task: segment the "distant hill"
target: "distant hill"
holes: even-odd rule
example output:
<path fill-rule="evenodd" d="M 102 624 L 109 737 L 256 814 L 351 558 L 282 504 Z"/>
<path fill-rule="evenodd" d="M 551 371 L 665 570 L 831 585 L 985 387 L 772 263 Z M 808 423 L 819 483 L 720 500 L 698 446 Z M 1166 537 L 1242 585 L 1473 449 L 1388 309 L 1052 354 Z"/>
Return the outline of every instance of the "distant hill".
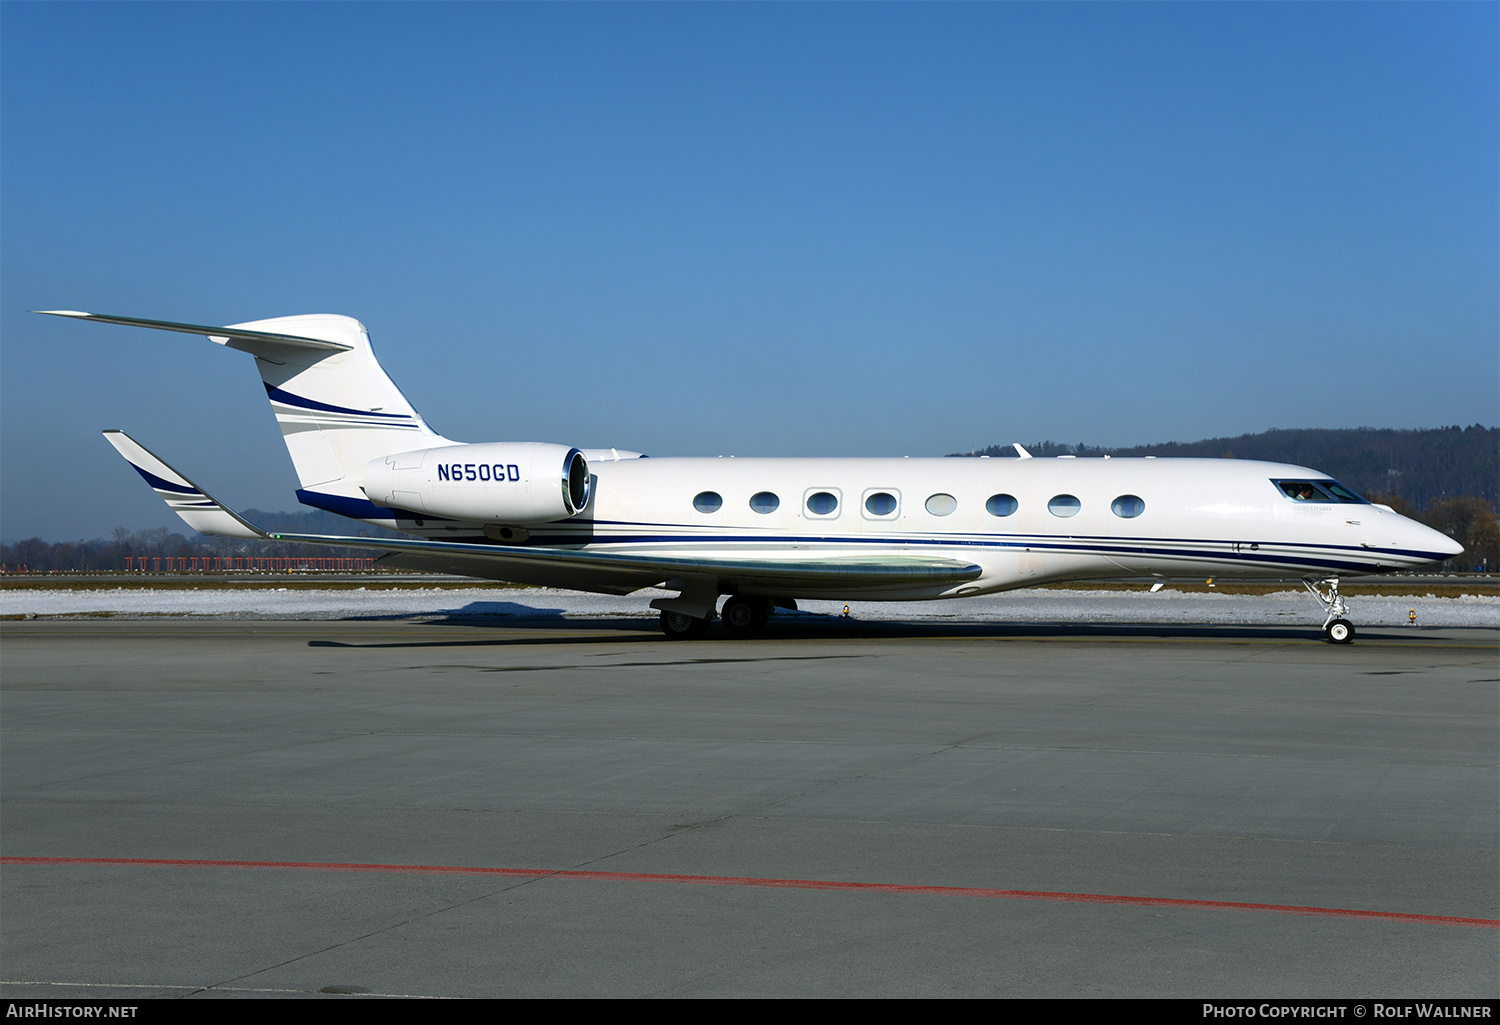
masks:
<path fill-rule="evenodd" d="M 1400 498 L 1414 508 L 1425 508 L 1441 500 L 1466 496 L 1480 499 L 1492 509 L 1500 505 L 1500 429 L 1475 426 L 1412 430 L 1363 428 L 1341 429 L 1276 429 L 1229 438 L 1117 448 L 1059 444 L 1047 440 L 1026 446 L 1034 456 L 1143 456 L 1253 459 L 1296 464 L 1316 468 L 1363 494 Z M 1015 457 L 1015 451 L 1008 443 L 954 456 Z"/>

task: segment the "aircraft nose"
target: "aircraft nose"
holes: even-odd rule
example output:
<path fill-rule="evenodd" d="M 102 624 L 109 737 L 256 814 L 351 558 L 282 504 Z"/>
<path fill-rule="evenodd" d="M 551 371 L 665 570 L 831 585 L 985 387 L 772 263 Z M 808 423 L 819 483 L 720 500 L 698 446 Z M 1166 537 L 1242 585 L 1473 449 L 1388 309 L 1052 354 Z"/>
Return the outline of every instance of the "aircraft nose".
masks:
<path fill-rule="evenodd" d="M 1420 557 L 1429 561 L 1441 561 L 1458 555 L 1464 551 L 1464 546 L 1452 537 L 1426 525 L 1397 514 L 1400 525 L 1396 533 L 1399 546 L 1414 554 L 1420 553 Z"/>
<path fill-rule="evenodd" d="M 1458 555 L 1464 551 L 1464 546 L 1454 538 L 1435 529 L 1413 522 L 1413 547 L 1421 551 L 1431 553 L 1431 558 L 1435 560 L 1447 559 Z"/>

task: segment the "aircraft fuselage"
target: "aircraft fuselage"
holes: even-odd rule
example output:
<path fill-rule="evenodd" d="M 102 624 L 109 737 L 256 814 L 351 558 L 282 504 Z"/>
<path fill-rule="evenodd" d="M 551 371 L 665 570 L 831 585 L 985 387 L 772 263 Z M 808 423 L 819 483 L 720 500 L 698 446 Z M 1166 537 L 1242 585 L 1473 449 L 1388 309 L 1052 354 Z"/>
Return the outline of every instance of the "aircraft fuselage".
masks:
<path fill-rule="evenodd" d="M 977 580 L 882 590 L 881 597 L 907 599 L 979 594 L 1054 581 L 1119 577 L 1210 575 L 1255 579 L 1384 572 L 1420 565 L 1452 554 L 1450 539 L 1387 508 L 1356 499 L 1343 501 L 1315 483 L 1329 479 L 1312 469 L 1285 464 L 1223 459 L 917 458 L 780 459 L 750 458 L 650 458 L 590 463 L 595 478 L 589 504 L 573 518 L 530 527 L 518 546 L 574 547 L 618 553 L 715 559 L 747 557 L 794 560 L 819 557 L 920 553 L 966 560 L 984 569 Z M 483 544 L 482 524 L 405 520 L 381 521 L 424 536 Z M 1296 500 L 1282 487 L 1285 482 L 1314 483 L 1315 500 Z M 800 589 L 794 597 L 844 597 L 849 590 Z"/>

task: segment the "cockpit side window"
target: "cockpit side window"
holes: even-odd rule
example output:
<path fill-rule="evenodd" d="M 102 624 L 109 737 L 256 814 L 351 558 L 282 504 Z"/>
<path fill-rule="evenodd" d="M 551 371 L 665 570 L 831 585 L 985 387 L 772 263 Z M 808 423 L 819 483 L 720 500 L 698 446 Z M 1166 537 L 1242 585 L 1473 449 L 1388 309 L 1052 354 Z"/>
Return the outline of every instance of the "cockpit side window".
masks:
<path fill-rule="evenodd" d="M 1285 497 L 1295 502 L 1304 503 L 1334 503 L 1369 504 L 1367 501 L 1336 481 L 1328 479 L 1320 480 L 1276 480 L 1272 481 Z"/>
<path fill-rule="evenodd" d="M 1368 501 L 1336 481 L 1330 479 L 1317 481 L 1318 486 L 1333 496 L 1337 501 L 1346 503 L 1369 504 Z"/>
<path fill-rule="evenodd" d="M 1309 481 L 1282 480 L 1274 482 L 1286 497 L 1296 502 L 1330 502 L 1330 498 Z"/>

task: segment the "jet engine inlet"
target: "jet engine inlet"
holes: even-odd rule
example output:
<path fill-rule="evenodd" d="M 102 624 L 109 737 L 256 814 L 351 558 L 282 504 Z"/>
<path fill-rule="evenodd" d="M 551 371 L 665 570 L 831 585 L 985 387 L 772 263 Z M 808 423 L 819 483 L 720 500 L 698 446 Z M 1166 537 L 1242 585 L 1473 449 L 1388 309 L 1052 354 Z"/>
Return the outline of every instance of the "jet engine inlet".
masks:
<path fill-rule="evenodd" d="M 591 479 L 587 462 L 582 452 L 575 448 L 569 451 L 564 464 L 563 484 L 564 501 L 567 506 L 569 516 L 587 506 L 591 488 Z"/>

